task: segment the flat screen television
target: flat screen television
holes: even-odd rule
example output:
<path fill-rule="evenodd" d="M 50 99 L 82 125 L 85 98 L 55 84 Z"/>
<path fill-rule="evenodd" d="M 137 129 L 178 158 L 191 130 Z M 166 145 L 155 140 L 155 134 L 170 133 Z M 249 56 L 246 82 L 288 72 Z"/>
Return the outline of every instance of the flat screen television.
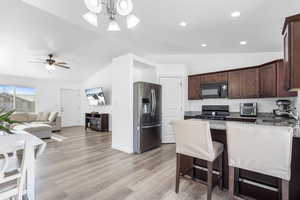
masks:
<path fill-rule="evenodd" d="M 88 99 L 89 105 L 96 106 L 101 105 L 105 105 L 105 99 L 103 91 L 101 87 L 97 88 L 85 89 L 85 92 Z"/>

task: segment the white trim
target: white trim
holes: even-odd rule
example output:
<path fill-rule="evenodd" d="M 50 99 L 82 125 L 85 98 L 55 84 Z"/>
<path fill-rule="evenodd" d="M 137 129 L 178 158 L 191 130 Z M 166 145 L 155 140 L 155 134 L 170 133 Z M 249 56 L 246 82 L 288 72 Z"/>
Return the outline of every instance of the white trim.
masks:
<path fill-rule="evenodd" d="M 112 147 L 114 149 L 124 152 L 129 154 L 133 154 L 133 150 L 129 148 L 123 147 L 120 145 L 112 144 L 111 148 Z"/>

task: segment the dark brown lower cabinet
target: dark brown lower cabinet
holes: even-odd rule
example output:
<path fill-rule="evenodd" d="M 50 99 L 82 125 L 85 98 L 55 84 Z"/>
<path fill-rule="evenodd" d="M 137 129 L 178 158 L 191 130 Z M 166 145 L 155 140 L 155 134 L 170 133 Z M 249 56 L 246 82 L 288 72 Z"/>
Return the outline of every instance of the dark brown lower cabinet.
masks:
<path fill-rule="evenodd" d="M 292 169 L 290 185 L 290 200 L 299 200 L 300 198 L 300 138 L 294 138 L 293 143 L 292 164 L 291 169 Z M 279 200 L 277 192 L 263 188 L 250 184 L 243 182 L 239 182 L 239 190 L 240 194 L 248 196 L 256 199 L 263 200 Z M 223 170 L 223 182 L 224 188 L 228 188 L 229 169 L 228 164 L 228 155 L 227 146 L 226 131 L 218 130 L 211 130 L 213 140 L 220 142 L 224 144 Z M 278 187 L 279 181 L 278 179 L 273 177 L 245 170 L 240 170 L 240 178 L 249 180 L 267 185 L 276 188 Z M 192 167 L 193 163 L 193 159 L 187 156 L 181 156 L 180 167 L 181 165 L 181 172 L 186 172 Z M 206 172 L 196 170 L 196 178 L 206 181 Z M 202 160 L 198 159 L 195 163 L 203 167 L 206 167 L 206 162 Z M 217 175 L 214 175 L 213 180 L 216 184 L 217 180 Z M 213 169 L 218 169 L 217 162 Z"/>

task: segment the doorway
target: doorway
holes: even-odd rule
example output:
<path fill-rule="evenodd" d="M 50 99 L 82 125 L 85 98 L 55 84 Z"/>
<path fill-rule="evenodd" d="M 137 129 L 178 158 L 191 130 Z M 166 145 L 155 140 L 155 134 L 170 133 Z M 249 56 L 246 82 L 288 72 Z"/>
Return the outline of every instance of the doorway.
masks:
<path fill-rule="evenodd" d="M 62 123 L 62 127 L 66 127 L 77 126 L 81 125 L 80 121 L 81 117 L 81 99 L 80 90 L 66 89 L 62 89 L 60 90 L 61 104 L 61 111 Z"/>

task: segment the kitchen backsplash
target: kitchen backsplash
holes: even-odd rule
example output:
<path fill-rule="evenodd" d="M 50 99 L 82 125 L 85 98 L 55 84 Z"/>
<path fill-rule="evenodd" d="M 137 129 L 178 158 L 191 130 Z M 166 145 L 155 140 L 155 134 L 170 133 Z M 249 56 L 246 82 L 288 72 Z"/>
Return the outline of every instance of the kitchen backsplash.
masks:
<path fill-rule="evenodd" d="M 288 98 L 274 98 L 254 99 L 210 99 L 198 100 L 188 101 L 185 108 L 186 111 L 201 111 L 202 105 L 229 105 L 230 111 L 231 112 L 239 112 L 240 110 L 240 103 L 251 102 L 257 102 L 258 104 L 258 112 L 271 113 L 274 111 L 272 110 L 277 108 L 276 104 L 276 100 L 281 99 L 286 99 L 291 100 L 293 104 L 297 107 L 298 110 L 300 110 L 300 98 L 294 97 L 290 97 Z"/>

